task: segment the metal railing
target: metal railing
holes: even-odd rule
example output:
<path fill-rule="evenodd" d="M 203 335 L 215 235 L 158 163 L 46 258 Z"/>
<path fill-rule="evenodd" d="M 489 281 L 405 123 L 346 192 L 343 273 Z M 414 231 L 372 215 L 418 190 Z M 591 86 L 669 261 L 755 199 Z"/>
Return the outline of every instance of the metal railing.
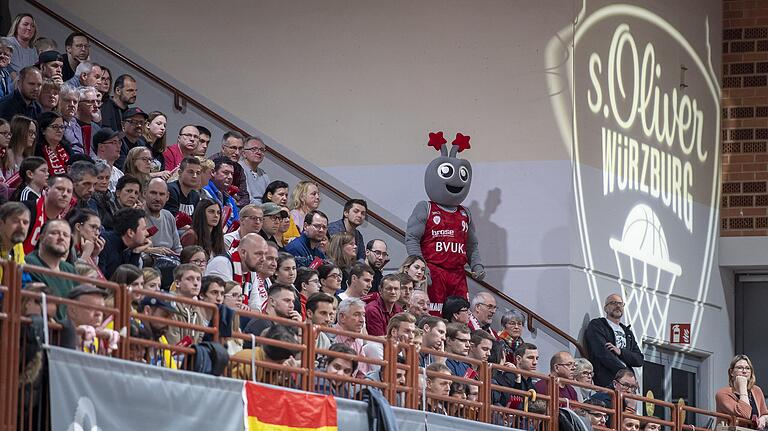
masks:
<path fill-rule="evenodd" d="M 156 341 L 132 336 L 126 329 L 138 319 L 190 330 L 224 342 L 229 338 L 253 342 L 252 350 L 231 358 L 224 372 L 225 376 L 286 386 L 311 392 L 330 393 L 338 397 L 359 399 L 364 388 L 381 391 L 392 405 L 442 413 L 486 423 L 545 431 L 557 431 L 561 405 L 577 410 L 596 411 L 611 415 L 612 419 L 605 427 L 598 425 L 594 429 L 619 431 L 625 418 L 655 423 L 671 431 L 705 431 L 703 427 L 686 424 L 683 415 L 687 413 L 710 417 L 718 422 L 730 425 L 740 423 L 738 418 L 689 406 L 679 405 L 543 374 L 486 362 L 431 349 L 421 349 L 388 339 L 247 311 L 236 311 L 241 317 L 268 320 L 275 324 L 295 327 L 297 336 L 296 342 L 279 341 L 262 336 L 235 331 L 225 337 L 221 334 L 216 305 L 161 292 L 141 289 L 132 290 L 126 286 L 25 264 L 23 271 L 95 285 L 110 290 L 113 301 L 105 306 L 89 305 L 69 299 L 46 294 L 45 300 L 52 304 L 82 307 L 100 312 L 114 323 L 114 330 L 124 333 L 117 350 L 97 349 L 88 352 L 145 363 L 150 350 L 166 352 L 179 358 L 177 368 L 192 370 L 197 351 L 191 346 L 161 344 Z M 45 386 L 30 377 L 34 362 L 26 354 L 22 337 L 29 328 L 35 316 L 25 314 L 24 301 L 42 301 L 42 294 L 22 289 L 22 267 L 4 260 L 0 265 L 3 271 L 0 293 L 0 424 L 0 430 L 31 429 L 48 425 L 50 403 Z M 148 296 L 211 310 L 209 325 L 197 325 L 178 320 L 150 316 L 132 308 L 137 295 Z M 316 348 L 318 336 L 324 333 L 383 344 L 383 358 L 374 358 Z M 365 379 L 360 375 L 343 375 L 329 372 L 316 364 L 323 358 L 339 358 L 380 367 L 378 379 Z M 477 399 L 459 398 L 426 391 L 422 379 L 440 379 L 477 387 Z M 562 384 L 605 393 L 610 400 L 610 407 L 602 407 L 562 398 L 559 389 Z M 421 355 L 428 355 L 435 361 L 459 360 L 472 368 L 473 373 L 463 376 L 448 375 L 419 367 Z M 494 378 L 504 372 L 545 381 L 547 394 L 520 390 L 501 384 Z M 256 360 L 255 347 L 269 345 L 291 350 L 299 361 L 291 366 L 263 357 Z M 638 402 L 652 404 L 658 409 L 666 409 L 668 419 L 640 415 L 626 406 Z M 49 319 L 47 324 L 52 344 L 57 344 L 66 322 Z M 499 401 L 498 394 L 506 394 L 508 399 L 516 396 L 517 403 Z M 398 371 L 406 373 L 398 382 Z M 137 349 L 147 355 L 133 355 Z"/>

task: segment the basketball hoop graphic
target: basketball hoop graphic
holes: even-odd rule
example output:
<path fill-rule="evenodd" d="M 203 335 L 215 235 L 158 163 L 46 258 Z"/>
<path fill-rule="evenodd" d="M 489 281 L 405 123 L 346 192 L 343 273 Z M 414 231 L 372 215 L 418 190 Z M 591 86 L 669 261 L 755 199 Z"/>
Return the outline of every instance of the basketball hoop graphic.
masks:
<path fill-rule="evenodd" d="M 651 208 L 644 204 L 638 204 L 631 209 L 624 224 L 621 241 L 610 237 L 609 244 L 614 253 L 618 269 L 618 282 L 621 287 L 622 297 L 625 304 L 625 312 L 630 324 L 641 324 L 642 333 L 663 337 L 666 326 L 670 298 L 676 280 L 681 274 L 681 266 L 670 261 L 668 245 L 664 231 L 657 216 Z"/>

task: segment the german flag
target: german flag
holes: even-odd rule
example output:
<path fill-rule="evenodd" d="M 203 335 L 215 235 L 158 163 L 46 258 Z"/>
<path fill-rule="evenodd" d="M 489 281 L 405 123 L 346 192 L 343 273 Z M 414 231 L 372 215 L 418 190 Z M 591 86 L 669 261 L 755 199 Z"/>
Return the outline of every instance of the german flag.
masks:
<path fill-rule="evenodd" d="M 244 394 L 247 431 L 337 431 L 337 406 L 333 396 L 291 391 L 245 381 Z"/>

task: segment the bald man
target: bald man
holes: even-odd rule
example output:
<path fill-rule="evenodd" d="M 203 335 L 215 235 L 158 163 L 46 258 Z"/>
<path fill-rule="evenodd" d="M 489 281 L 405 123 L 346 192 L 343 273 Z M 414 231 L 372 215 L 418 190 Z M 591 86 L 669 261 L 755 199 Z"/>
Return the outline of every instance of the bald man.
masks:
<path fill-rule="evenodd" d="M 585 339 L 590 355 L 589 359 L 592 363 L 594 368 L 594 383 L 600 386 L 609 387 L 618 371 L 623 368 L 642 367 L 644 357 L 629 326 L 621 323 L 625 305 L 620 295 L 612 294 L 606 298 L 604 306 L 605 317 L 597 318 L 591 320 L 585 332 Z"/>
<path fill-rule="evenodd" d="M 557 377 L 573 380 L 576 367 L 576 363 L 572 354 L 566 351 L 561 351 L 554 354 L 550 361 L 550 376 Z M 561 383 L 559 386 L 559 395 L 561 399 L 566 398 L 575 401 L 579 401 L 575 388 L 568 384 Z M 538 393 L 545 395 L 549 395 L 549 388 L 547 380 L 540 380 L 533 386 Z"/>
<path fill-rule="evenodd" d="M 268 246 L 266 240 L 256 233 L 250 233 L 241 238 L 236 251 L 231 256 L 225 255 L 219 255 L 210 260 L 206 268 L 205 275 L 215 275 L 221 277 L 225 280 L 233 280 L 241 284 L 244 296 L 244 303 L 248 304 L 255 311 L 265 311 L 268 297 L 265 280 L 258 276 L 258 270 L 265 260 Z"/>

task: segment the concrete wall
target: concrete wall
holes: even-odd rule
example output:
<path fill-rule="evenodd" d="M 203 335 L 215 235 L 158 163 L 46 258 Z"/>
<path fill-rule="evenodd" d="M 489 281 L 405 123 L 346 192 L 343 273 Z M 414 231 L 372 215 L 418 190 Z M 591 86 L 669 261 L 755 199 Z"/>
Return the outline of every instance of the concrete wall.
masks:
<path fill-rule="evenodd" d="M 424 2 L 329 1 L 310 3 L 229 1 L 213 8 L 205 1 L 167 2 L 97 3 L 81 0 L 49 0 L 45 4 L 253 132 L 265 136 L 266 142 L 351 194 L 367 197 L 377 209 L 402 226 L 417 201 L 425 198 L 422 183 L 424 166 L 436 155 L 425 145 L 428 131 L 444 130 L 449 137 L 458 132 L 472 135 L 472 149 L 461 154 L 474 163 L 473 187 L 465 203 L 477 224 L 489 281 L 570 333 L 579 334 L 586 320 L 600 315 L 602 298 L 611 292 L 624 292 L 636 334 L 666 344 L 669 323 L 693 323 L 693 345 L 714 372 L 699 397 L 713 407 L 710 393 L 724 383 L 721 374 L 733 351 L 727 304 L 730 293 L 722 287 L 716 257 L 719 169 L 718 94 L 720 64 L 721 8 L 720 1 L 637 1 L 618 8 L 605 1 L 586 3 L 571 0 L 466 2 L 433 0 Z M 659 72 L 656 83 L 664 95 L 696 99 L 703 116 L 702 148 L 709 156 L 703 161 L 677 143 L 668 149 L 643 132 L 640 120 L 626 127 L 590 107 L 598 85 L 607 105 L 611 40 L 624 24 L 635 41 L 640 61 L 647 44 L 653 45 Z M 604 194 L 605 168 L 601 142 L 602 127 L 662 150 L 692 168 L 691 228 L 672 207 L 642 191 L 625 189 Z M 621 240 L 627 216 L 638 203 L 651 208 L 664 230 L 665 247 L 652 245 L 639 258 L 657 257 L 681 267 L 674 286 L 669 286 L 670 272 L 660 271 L 661 287 L 652 277 L 644 281 L 616 264 L 632 265 L 610 247 L 610 239 Z M 187 121 L 208 124 L 220 135 L 222 129 L 194 112 L 172 113 L 170 96 L 140 77 L 139 107 L 169 111 L 171 132 Z M 612 96 L 622 116 L 631 101 L 633 72 L 629 47 L 615 64 L 627 87 Z M 563 343 L 542 330 L 527 338 L 543 346 L 543 358 L 564 347 Z M 67 31 L 44 17 L 39 17 L 41 34 L 55 36 L 62 44 Z M 294 183 L 298 175 L 277 164 L 267 163 L 270 175 Z M 118 73 L 127 69 L 96 49 L 92 56 Z M 398 239 L 370 222 L 364 234 L 386 236 L 394 245 Z M 321 207 L 338 216 L 340 203 L 328 196 Z M 394 248 L 393 266 L 404 258 L 402 247 Z M 29 9 L 22 0 L 13 0 L 11 10 Z M 592 62 L 593 54 L 600 58 L 600 70 Z"/>

